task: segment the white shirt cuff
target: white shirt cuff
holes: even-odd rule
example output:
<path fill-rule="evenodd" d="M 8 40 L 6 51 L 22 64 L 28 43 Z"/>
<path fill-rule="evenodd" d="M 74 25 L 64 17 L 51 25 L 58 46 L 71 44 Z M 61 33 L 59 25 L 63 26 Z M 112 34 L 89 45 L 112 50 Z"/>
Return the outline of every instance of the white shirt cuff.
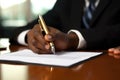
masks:
<path fill-rule="evenodd" d="M 77 30 L 71 29 L 73 30 L 68 31 L 68 35 L 70 32 L 73 32 L 78 36 L 79 40 L 78 44 L 77 49 L 80 49 L 85 48 L 86 44 L 86 42 L 84 38 L 81 33 Z"/>
<path fill-rule="evenodd" d="M 23 45 L 27 45 L 27 43 L 25 41 L 25 37 L 27 33 L 29 30 L 28 30 L 21 32 L 18 36 L 17 40 L 19 44 Z"/>

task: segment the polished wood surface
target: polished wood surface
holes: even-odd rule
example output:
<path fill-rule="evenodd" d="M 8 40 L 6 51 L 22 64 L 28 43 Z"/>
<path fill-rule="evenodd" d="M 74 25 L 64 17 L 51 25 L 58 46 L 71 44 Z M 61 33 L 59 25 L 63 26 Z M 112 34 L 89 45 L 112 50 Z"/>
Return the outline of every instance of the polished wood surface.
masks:
<path fill-rule="evenodd" d="M 27 64 L 22 64 L 16 63 L 18 64 L 11 63 L 1 62 L 0 67 L 0 80 L 120 80 L 120 59 L 116 59 L 113 57 L 109 56 L 107 52 L 106 51 L 102 51 L 105 53 L 103 55 L 96 57 L 84 62 L 68 68 L 62 67 L 45 66 L 43 65 Z M 27 47 L 15 45 L 11 45 L 8 50 L 8 52 L 11 52 L 20 50 L 25 48 Z"/>

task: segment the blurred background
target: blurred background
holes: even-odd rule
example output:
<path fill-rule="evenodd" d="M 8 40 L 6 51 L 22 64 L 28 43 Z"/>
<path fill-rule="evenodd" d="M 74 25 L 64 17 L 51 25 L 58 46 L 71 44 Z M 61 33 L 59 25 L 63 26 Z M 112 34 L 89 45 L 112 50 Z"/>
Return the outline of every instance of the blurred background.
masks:
<path fill-rule="evenodd" d="M 9 38 L 10 34 L 15 28 L 20 27 L 25 25 L 29 22 L 33 20 L 38 17 L 38 14 L 43 14 L 45 13 L 53 7 L 56 1 L 57 0 L 0 0 L 0 38 Z"/>

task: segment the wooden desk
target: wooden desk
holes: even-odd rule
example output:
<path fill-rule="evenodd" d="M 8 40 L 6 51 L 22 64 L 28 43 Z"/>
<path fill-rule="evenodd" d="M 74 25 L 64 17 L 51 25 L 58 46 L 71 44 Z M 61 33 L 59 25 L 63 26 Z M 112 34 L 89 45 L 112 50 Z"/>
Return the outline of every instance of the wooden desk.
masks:
<path fill-rule="evenodd" d="M 24 64 L 15 64 L 1 63 L 0 66 L 0 80 L 120 80 L 120 59 L 116 59 L 112 57 L 108 56 L 108 54 L 106 53 L 101 56 L 94 58 L 84 62 L 85 63 L 79 64 L 78 65 L 68 68 L 58 67 L 44 66 L 40 65 Z M 24 49 L 26 47 L 15 45 L 9 47 L 11 52 L 16 51 L 20 49 Z"/>

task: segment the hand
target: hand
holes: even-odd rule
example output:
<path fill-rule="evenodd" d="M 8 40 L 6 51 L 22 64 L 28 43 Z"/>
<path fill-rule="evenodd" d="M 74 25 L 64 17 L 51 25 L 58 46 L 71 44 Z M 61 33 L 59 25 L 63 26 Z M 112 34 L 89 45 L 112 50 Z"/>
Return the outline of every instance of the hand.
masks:
<path fill-rule="evenodd" d="M 55 44 L 55 48 L 58 52 L 58 50 L 60 51 L 62 50 L 75 49 L 78 43 L 78 38 L 75 33 L 66 34 L 54 28 L 50 27 L 48 27 L 49 31 L 49 34 L 43 36 L 42 32 L 39 25 L 38 24 L 34 26 L 33 29 L 30 30 L 27 35 L 27 40 L 29 48 L 36 53 L 51 53 L 49 42 L 51 41 Z"/>
<path fill-rule="evenodd" d="M 120 46 L 117 47 L 108 49 L 109 55 L 112 56 L 117 59 L 120 59 Z"/>
<path fill-rule="evenodd" d="M 49 54 L 49 48 L 48 44 L 44 39 L 44 37 L 40 28 L 39 24 L 37 24 L 33 27 L 34 28 L 30 30 L 27 34 L 27 38 L 28 46 L 33 52 L 38 53 L 47 53 L 48 52 Z"/>

